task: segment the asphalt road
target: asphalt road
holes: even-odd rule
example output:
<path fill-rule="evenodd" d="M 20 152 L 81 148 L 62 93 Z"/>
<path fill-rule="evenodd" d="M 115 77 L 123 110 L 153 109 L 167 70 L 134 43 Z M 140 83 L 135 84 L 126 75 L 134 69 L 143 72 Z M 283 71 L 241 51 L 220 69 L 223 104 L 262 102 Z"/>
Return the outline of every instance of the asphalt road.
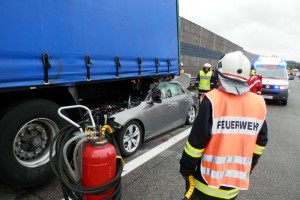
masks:
<path fill-rule="evenodd" d="M 300 110 L 298 105 L 300 97 L 300 82 L 297 77 L 295 80 L 290 81 L 290 94 L 287 106 L 283 106 L 278 103 L 267 103 L 267 120 L 269 132 L 269 142 L 265 151 L 251 176 L 250 187 L 249 191 L 242 191 L 236 200 L 300 200 L 300 132 Z M 180 141 L 126 175 L 122 179 L 122 200 L 163 199 L 174 200 L 183 198 L 184 188 L 184 182 L 179 172 L 179 163 L 186 137 Z M 61 191 L 57 181 L 54 179 L 38 187 L 28 190 L 16 189 L 0 184 L 0 199 L 33 200 L 51 200 L 62 199 Z M 165 142 L 190 127 L 191 126 L 185 126 L 172 131 L 145 143 L 136 155 L 125 159 L 125 163 L 129 163 L 132 159 L 139 159 L 144 153 Z"/>

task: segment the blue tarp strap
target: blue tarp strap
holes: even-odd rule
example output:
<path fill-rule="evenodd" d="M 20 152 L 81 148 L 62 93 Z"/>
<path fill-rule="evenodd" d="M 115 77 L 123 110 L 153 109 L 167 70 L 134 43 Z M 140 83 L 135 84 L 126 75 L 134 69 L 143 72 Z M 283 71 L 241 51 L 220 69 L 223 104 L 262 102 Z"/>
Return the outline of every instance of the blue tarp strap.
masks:
<path fill-rule="evenodd" d="M 119 68 L 121 67 L 120 58 L 117 56 L 115 56 L 116 71 L 116 77 L 119 78 Z"/>
<path fill-rule="evenodd" d="M 92 80 L 90 78 L 90 70 L 91 64 L 92 66 L 91 60 L 89 55 L 86 55 L 85 58 L 86 65 L 87 71 L 87 81 L 88 81 Z"/>
<path fill-rule="evenodd" d="M 142 58 L 140 57 L 138 57 L 138 68 L 139 76 L 141 76 L 141 70 Z"/>
<path fill-rule="evenodd" d="M 42 55 L 42 59 L 44 66 L 44 84 L 49 84 L 48 71 L 51 67 L 49 60 L 49 57 L 47 53 L 43 53 Z"/>
<path fill-rule="evenodd" d="M 160 65 L 159 60 L 158 58 L 155 58 L 156 71 L 156 75 L 158 75 L 158 66 Z"/>
<path fill-rule="evenodd" d="M 171 62 L 169 58 L 167 59 L 168 69 L 168 74 L 170 74 L 170 70 Z"/>

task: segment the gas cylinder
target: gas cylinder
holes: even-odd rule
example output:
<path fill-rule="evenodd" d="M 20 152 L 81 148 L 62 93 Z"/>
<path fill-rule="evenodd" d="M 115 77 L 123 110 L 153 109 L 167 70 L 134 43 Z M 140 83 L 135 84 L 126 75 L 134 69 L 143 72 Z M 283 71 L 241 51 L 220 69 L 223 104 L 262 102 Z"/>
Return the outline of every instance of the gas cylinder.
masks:
<path fill-rule="evenodd" d="M 116 149 L 112 144 L 108 143 L 106 139 L 102 140 L 92 140 L 83 148 L 82 153 L 82 176 L 81 183 L 83 187 L 98 187 L 103 185 L 109 182 L 115 178 L 116 172 Z M 106 193 L 99 195 L 84 195 L 83 199 L 90 200 L 96 200 L 102 199 L 108 196 L 114 192 L 113 188 Z"/>

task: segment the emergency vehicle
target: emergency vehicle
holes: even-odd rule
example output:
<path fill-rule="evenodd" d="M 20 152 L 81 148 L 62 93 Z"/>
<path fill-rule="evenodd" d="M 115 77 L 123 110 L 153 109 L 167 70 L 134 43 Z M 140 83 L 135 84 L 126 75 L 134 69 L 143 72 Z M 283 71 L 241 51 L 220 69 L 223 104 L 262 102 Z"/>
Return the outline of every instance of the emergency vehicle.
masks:
<path fill-rule="evenodd" d="M 289 80 L 286 65 L 287 65 L 284 59 L 280 57 L 274 56 L 261 56 L 255 61 L 254 66 L 256 70 L 256 73 L 262 76 L 262 95 L 264 99 L 273 100 L 280 100 L 283 105 L 287 105 L 288 98 L 289 94 Z"/>

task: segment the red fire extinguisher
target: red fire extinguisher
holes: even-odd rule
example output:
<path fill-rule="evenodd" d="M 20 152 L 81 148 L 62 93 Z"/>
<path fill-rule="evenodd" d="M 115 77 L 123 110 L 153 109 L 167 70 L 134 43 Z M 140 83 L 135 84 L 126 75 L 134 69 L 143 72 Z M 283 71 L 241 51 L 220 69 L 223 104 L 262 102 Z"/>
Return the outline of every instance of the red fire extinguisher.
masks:
<path fill-rule="evenodd" d="M 82 176 L 81 183 L 83 187 L 98 187 L 107 183 L 114 179 L 116 175 L 116 149 L 112 144 L 108 143 L 107 139 L 103 138 L 101 139 L 92 140 L 83 148 L 82 155 Z M 114 192 L 114 188 L 110 188 L 107 193 L 97 195 L 85 194 L 83 198 L 86 200 L 97 200 L 105 198 L 112 194 Z"/>

